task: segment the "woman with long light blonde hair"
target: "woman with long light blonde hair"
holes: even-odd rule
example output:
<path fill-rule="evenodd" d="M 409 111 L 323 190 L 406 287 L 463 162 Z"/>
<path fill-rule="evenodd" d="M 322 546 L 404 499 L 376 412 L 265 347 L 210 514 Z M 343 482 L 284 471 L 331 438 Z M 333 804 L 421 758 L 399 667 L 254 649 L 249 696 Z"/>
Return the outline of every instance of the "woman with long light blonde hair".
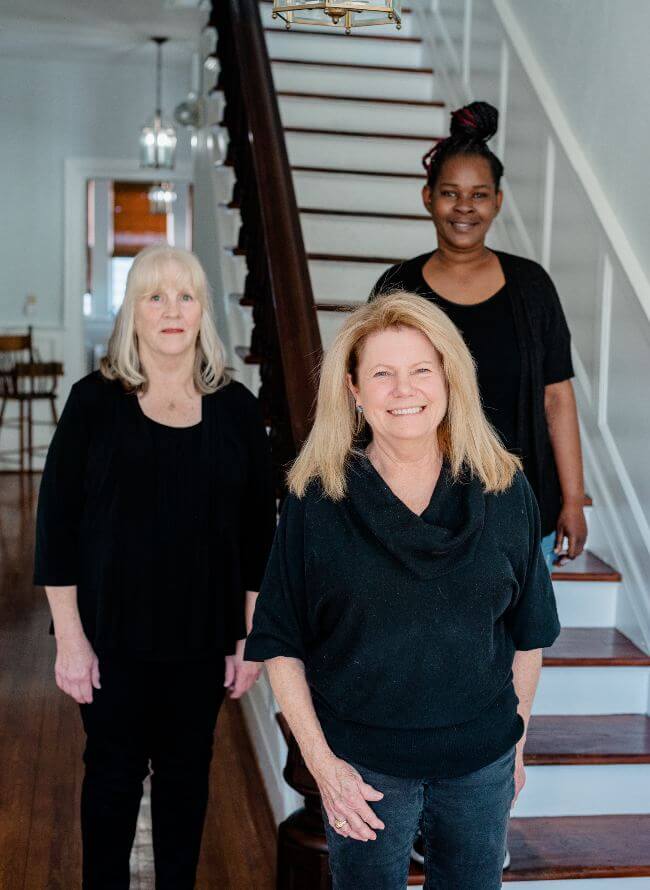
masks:
<path fill-rule="evenodd" d="M 334 890 L 401 890 L 406 885 L 412 841 L 421 824 L 427 849 L 425 881 L 465 890 L 496 890 L 501 884 L 508 814 L 524 780 L 523 745 L 540 669 L 542 648 L 551 645 L 559 631 L 553 591 L 541 550 L 539 512 L 518 460 L 504 448 L 482 412 L 473 361 L 459 333 L 441 310 L 417 295 L 399 292 L 378 298 L 354 312 L 342 328 L 323 361 L 314 426 L 289 474 L 290 494 L 285 503 L 246 649 L 248 659 L 265 661 L 276 697 L 320 790 Z"/>
<path fill-rule="evenodd" d="M 157 885 L 182 890 L 193 888 L 206 806 L 214 726 L 226 690 L 237 699 L 255 683 L 261 669 L 242 658 L 245 639 L 275 527 L 275 504 L 266 435 L 254 396 L 226 375 L 224 349 L 214 326 L 208 282 L 198 259 L 187 251 L 156 244 L 136 256 L 127 279 L 126 293 L 100 370 L 74 384 L 49 451 L 39 495 L 35 581 L 47 590 L 57 641 L 55 676 L 58 687 L 80 704 L 86 739 L 82 796 L 83 886 L 86 890 L 129 887 L 129 860 L 144 779 L 152 765 L 152 829 Z"/>

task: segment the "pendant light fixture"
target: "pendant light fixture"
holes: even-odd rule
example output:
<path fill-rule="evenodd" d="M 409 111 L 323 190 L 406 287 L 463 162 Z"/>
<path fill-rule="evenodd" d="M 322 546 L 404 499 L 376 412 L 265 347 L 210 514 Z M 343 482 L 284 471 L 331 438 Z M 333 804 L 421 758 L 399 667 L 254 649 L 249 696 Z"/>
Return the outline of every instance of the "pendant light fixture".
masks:
<path fill-rule="evenodd" d="M 400 30 L 402 21 L 402 0 L 302 0 L 273 0 L 273 18 L 282 18 L 288 30 L 293 25 L 320 25 L 328 27 L 342 27 L 347 35 L 353 28 L 361 26 L 393 24 Z"/>
<path fill-rule="evenodd" d="M 162 115 L 162 45 L 169 39 L 165 37 L 153 37 L 152 41 L 156 44 L 156 104 L 153 119 L 142 128 L 140 139 L 140 164 L 142 168 L 165 169 L 173 169 L 177 139 L 175 130 L 171 123 L 164 121 Z"/>
<path fill-rule="evenodd" d="M 160 182 L 152 185 L 148 192 L 149 207 L 150 213 L 156 215 L 169 214 L 173 212 L 174 203 L 178 197 L 172 182 Z"/>

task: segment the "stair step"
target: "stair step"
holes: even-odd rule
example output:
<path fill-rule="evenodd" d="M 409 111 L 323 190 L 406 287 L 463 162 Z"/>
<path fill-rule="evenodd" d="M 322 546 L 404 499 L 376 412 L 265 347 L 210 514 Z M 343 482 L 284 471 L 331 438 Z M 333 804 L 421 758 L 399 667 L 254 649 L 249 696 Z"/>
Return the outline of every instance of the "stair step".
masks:
<path fill-rule="evenodd" d="M 333 167 L 323 167 L 304 165 L 294 165 L 290 168 L 295 172 L 308 172 L 330 174 L 339 174 L 357 176 L 369 176 L 406 179 L 424 180 L 424 173 L 387 171 L 382 171 L 349 169 L 345 169 Z"/>
<path fill-rule="evenodd" d="M 375 103 L 382 105 L 399 105 L 429 108 L 445 108 L 445 102 L 438 100 L 419 100 L 396 98 L 376 97 L 330 94 L 292 91 L 283 90 L 277 92 L 278 97 L 301 98 L 312 100 L 316 100 L 340 102 Z"/>
<path fill-rule="evenodd" d="M 340 32 L 328 31 L 324 28 L 311 31 L 301 28 L 297 28 L 290 31 L 277 27 L 264 29 L 269 57 L 328 63 L 331 59 L 341 64 L 350 64 L 420 69 L 427 64 L 428 59 L 423 58 L 423 43 L 417 38 L 397 36 L 398 32 L 391 29 L 390 35 L 384 34 L 355 34 L 350 37 Z"/>
<path fill-rule="evenodd" d="M 621 576 L 619 572 L 590 551 L 586 550 L 576 559 L 568 562 L 562 566 L 557 566 L 553 568 L 552 576 L 554 581 L 587 581 L 610 582 L 621 582 Z"/>
<path fill-rule="evenodd" d="M 319 38 L 326 37 L 336 39 L 343 39 L 347 40 L 354 39 L 397 42 L 400 44 L 411 44 L 420 45 L 423 38 L 414 36 L 401 36 L 397 28 L 389 25 L 388 27 L 394 27 L 395 34 L 360 34 L 356 28 L 352 34 L 346 35 L 343 31 L 339 32 L 329 31 L 312 26 L 314 29 L 312 30 L 304 26 L 292 33 L 298 33 L 302 36 L 314 36 Z M 288 32 L 285 27 L 274 27 L 270 26 L 264 28 L 265 33 L 276 34 L 278 33 L 283 34 Z"/>
<path fill-rule="evenodd" d="M 324 136 L 351 137 L 365 139 L 375 139 L 428 142 L 430 147 L 432 143 L 441 141 L 446 137 L 426 134 L 392 133 L 383 133 L 370 131 L 366 130 L 362 131 L 354 131 L 294 126 L 285 126 L 284 131 L 288 133 L 302 134 Z"/>
<path fill-rule="evenodd" d="M 299 213 L 307 215 L 317 215 L 337 217 L 347 217 L 368 219 L 387 220 L 430 221 L 431 217 L 424 213 L 420 214 L 396 213 L 377 211 L 332 209 L 326 208 L 299 207 Z M 233 200 L 224 205 L 219 205 L 232 209 L 240 209 L 240 202 Z"/>
<path fill-rule="evenodd" d="M 401 261 L 400 259 L 381 257 L 360 256 L 316 253 L 308 253 L 306 258 L 310 261 L 322 261 L 342 263 L 342 262 L 365 263 L 383 264 L 389 266 Z M 227 247 L 223 249 L 232 256 L 246 256 L 246 250 L 239 247 Z"/>
<path fill-rule="evenodd" d="M 560 635 L 553 646 L 544 651 L 544 667 L 598 666 L 620 666 L 637 667 L 650 666 L 650 655 L 646 654 L 621 632 L 613 627 L 571 627 L 562 629 Z"/>
<path fill-rule="evenodd" d="M 315 307 L 317 311 L 337 313 L 349 313 L 356 309 L 359 304 L 351 302 L 349 303 L 333 303 L 315 302 Z M 253 299 L 242 296 L 239 300 L 239 305 L 246 307 L 251 307 L 255 304 Z"/>
<path fill-rule="evenodd" d="M 617 715 L 533 715 L 529 723 L 525 753 L 525 761 L 527 765 L 639 764 L 650 764 L 650 718 L 646 715 L 629 714 Z"/>
<path fill-rule="evenodd" d="M 432 76 L 434 73 L 434 69 L 430 67 L 404 67 L 383 65 L 363 64 L 348 62 L 322 61 L 274 57 L 270 59 L 272 64 L 294 64 L 299 65 L 362 70 L 373 72 L 381 72 L 402 73 Z"/>
<path fill-rule="evenodd" d="M 519 881 L 538 881 L 650 876 L 650 815 L 626 814 L 625 815 L 536 818 L 515 818 L 510 821 L 508 845 L 511 855 L 511 867 L 503 874 L 504 883 Z M 409 887 L 421 885 L 424 878 L 423 868 L 412 862 L 408 882 Z"/>

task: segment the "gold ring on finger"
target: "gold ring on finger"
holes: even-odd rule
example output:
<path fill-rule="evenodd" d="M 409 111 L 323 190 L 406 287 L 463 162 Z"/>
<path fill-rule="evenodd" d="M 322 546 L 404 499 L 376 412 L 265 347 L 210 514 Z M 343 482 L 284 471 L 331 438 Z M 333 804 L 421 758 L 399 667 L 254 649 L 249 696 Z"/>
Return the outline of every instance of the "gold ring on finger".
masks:
<path fill-rule="evenodd" d="M 344 827 L 348 822 L 347 818 L 341 820 L 337 819 L 334 824 L 335 824 L 336 829 L 340 829 Z"/>

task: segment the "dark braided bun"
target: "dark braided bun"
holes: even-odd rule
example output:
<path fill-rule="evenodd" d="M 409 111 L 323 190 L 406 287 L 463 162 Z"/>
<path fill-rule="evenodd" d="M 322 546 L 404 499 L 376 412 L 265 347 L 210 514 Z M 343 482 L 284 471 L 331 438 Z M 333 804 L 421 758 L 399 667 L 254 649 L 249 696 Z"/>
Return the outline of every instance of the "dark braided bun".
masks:
<path fill-rule="evenodd" d="M 497 191 L 500 187 L 500 181 L 504 171 L 502 163 L 488 147 L 487 142 L 496 134 L 498 125 L 498 110 L 486 102 L 476 101 L 451 113 L 450 136 L 434 145 L 421 159 L 427 174 L 427 184 L 433 189 L 439 176 L 444 161 L 455 156 L 465 154 L 482 156 L 489 162 Z"/>
<path fill-rule="evenodd" d="M 470 140 L 482 142 L 487 142 L 496 134 L 498 126 L 498 110 L 487 102 L 477 101 L 451 113 L 450 138 L 455 139 Z"/>

